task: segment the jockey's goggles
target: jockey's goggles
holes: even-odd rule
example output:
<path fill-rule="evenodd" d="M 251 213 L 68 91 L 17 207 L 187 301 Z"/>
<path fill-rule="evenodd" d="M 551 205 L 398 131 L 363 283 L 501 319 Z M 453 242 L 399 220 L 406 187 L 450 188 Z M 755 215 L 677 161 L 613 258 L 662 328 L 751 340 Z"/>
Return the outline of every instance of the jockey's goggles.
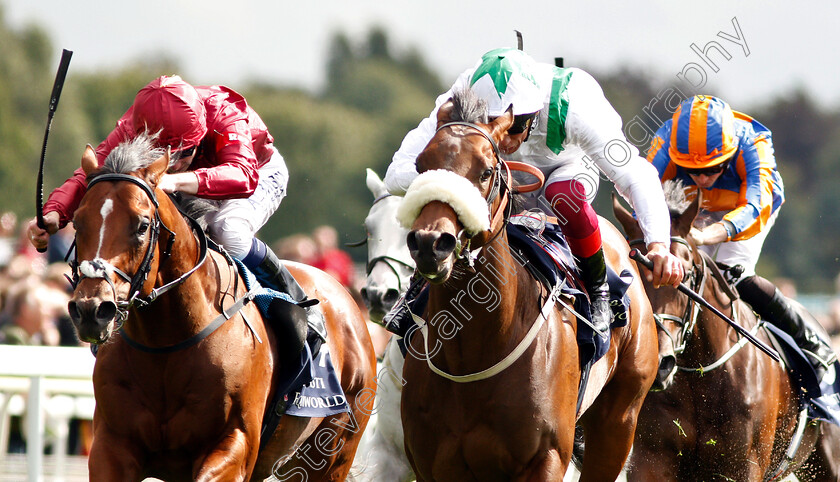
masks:
<path fill-rule="evenodd" d="M 530 113 L 528 114 L 522 114 L 514 116 L 514 121 L 510 128 L 506 131 L 510 135 L 517 135 L 529 130 L 533 127 L 533 121 L 537 113 Z"/>
<path fill-rule="evenodd" d="M 729 165 L 729 160 L 717 165 L 704 168 L 700 168 L 696 169 L 685 168 L 687 175 L 698 176 L 702 175 L 709 176 L 718 174 L 726 170 Z"/>

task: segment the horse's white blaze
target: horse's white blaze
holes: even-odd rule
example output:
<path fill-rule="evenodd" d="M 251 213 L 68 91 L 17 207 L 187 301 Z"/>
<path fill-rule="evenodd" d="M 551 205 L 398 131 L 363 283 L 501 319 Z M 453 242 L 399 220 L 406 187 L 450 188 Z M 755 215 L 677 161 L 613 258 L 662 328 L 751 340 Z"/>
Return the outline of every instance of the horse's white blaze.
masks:
<path fill-rule="evenodd" d="M 106 228 L 106 219 L 113 210 L 113 203 L 112 199 L 106 199 L 103 204 L 100 210 L 100 213 L 102 217 L 102 223 L 100 229 L 100 236 L 99 243 L 96 254 L 96 258 L 99 258 L 102 245 L 103 245 Z"/>

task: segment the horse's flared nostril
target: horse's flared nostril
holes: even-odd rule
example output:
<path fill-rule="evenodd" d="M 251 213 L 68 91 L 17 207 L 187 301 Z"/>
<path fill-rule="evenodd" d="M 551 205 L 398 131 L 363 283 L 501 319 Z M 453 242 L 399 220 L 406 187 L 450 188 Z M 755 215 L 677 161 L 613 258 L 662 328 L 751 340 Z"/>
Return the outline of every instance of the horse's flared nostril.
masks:
<path fill-rule="evenodd" d="M 71 319 L 75 324 L 84 323 L 94 323 L 100 326 L 105 326 L 115 319 L 118 310 L 115 302 L 111 301 L 100 301 L 95 298 L 86 298 L 88 299 L 73 300 L 68 303 L 68 312 Z"/>
<path fill-rule="evenodd" d="M 77 323 L 81 318 L 81 316 L 76 302 L 71 300 L 68 304 L 68 312 L 71 320 Z"/>
<path fill-rule="evenodd" d="M 435 254 L 438 259 L 444 259 L 453 253 L 457 245 L 457 240 L 455 236 L 449 233 L 442 233 L 434 243 L 433 247 Z"/>
<path fill-rule="evenodd" d="M 117 312 L 117 308 L 116 304 L 112 301 L 103 301 L 96 309 L 96 318 L 98 322 L 104 324 L 109 322 L 115 318 Z"/>
<path fill-rule="evenodd" d="M 673 376 L 676 371 L 676 358 L 672 355 L 666 355 L 661 357 L 657 372 L 657 375 L 654 381 L 652 388 L 653 391 L 659 391 L 664 390 L 669 387 L 673 379 Z"/>
<path fill-rule="evenodd" d="M 382 298 L 383 302 L 387 305 L 391 305 L 397 301 L 400 295 L 399 291 L 395 289 L 388 289 Z"/>
<path fill-rule="evenodd" d="M 407 246 L 410 251 L 414 252 L 418 250 L 418 244 L 416 231 L 410 231 L 406 237 L 406 242 Z"/>

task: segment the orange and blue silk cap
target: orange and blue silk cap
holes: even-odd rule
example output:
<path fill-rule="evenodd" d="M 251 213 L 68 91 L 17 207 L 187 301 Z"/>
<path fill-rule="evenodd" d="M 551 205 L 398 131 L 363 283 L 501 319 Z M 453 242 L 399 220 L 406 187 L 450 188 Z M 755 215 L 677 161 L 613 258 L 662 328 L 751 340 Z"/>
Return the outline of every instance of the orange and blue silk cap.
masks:
<path fill-rule="evenodd" d="M 729 160 L 737 149 L 738 143 L 734 133 L 734 116 L 729 104 L 713 96 L 698 95 L 682 102 L 673 115 L 670 138 L 669 156 L 674 163 L 687 169 L 700 169 L 715 166 Z"/>

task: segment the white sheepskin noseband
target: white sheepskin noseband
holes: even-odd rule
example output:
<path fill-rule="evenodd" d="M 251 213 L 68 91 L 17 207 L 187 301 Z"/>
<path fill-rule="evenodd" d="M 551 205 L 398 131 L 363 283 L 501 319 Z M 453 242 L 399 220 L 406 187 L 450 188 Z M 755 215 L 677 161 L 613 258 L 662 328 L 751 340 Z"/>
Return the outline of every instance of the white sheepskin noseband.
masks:
<path fill-rule="evenodd" d="M 439 201 L 447 204 L 453 208 L 468 234 L 473 235 L 490 228 L 490 215 L 487 202 L 476 187 L 464 177 L 447 170 L 432 170 L 420 174 L 412 183 L 406 193 L 396 215 L 397 219 L 404 228 L 409 230 L 425 205 L 433 201 Z"/>

